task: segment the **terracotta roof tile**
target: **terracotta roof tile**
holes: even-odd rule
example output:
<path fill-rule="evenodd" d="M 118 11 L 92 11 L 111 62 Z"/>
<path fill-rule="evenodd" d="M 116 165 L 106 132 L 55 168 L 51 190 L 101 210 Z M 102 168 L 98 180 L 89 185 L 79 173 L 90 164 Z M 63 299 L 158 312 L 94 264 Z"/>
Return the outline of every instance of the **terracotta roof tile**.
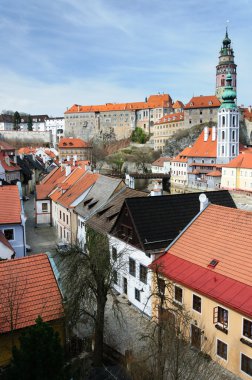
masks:
<path fill-rule="evenodd" d="M 184 120 L 184 112 L 179 112 L 181 113 L 174 113 L 165 115 L 157 122 L 154 124 L 157 125 L 166 123 L 172 123 L 182 121 Z"/>
<path fill-rule="evenodd" d="M 171 162 L 172 158 L 170 157 L 161 157 L 159 158 L 150 165 L 155 166 L 163 167 L 165 162 Z"/>
<path fill-rule="evenodd" d="M 70 149 L 79 148 L 85 148 L 90 147 L 90 144 L 89 144 L 83 140 L 78 138 L 64 138 L 64 137 L 60 139 L 58 146 L 58 148 Z"/>
<path fill-rule="evenodd" d="M 57 199 L 57 202 L 61 204 L 63 206 L 69 208 L 71 208 L 71 204 L 95 183 L 99 176 L 99 174 L 97 174 L 86 172 L 83 176 L 70 187 L 62 196 Z"/>
<path fill-rule="evenodd" d="M 212 128 L 208 128 L 208 137 L 207 141 L 204 141 L 204 130 L 203 130 L 198 138 L 195 142 L 190 150 L 187 154 L 188 157 L 211 157 L 216 158 L 217 152 L 217 139 L 214 140 L 216 141 L 212 141 Z"/>
<path fill-rule="evenodd" d="M 43 254 L 39 254 L 19 259 L 9 260 L 0 262 L 0 327 L 1 325 L 0 333 L 5 333 L 11 330 L 9 321 L 10 307 L 9 303 L 12 302 L 14 306 L 14 314 L 17 314 L 17 318 L 13 321 L 15 330 L 30 326 L 35 324 L 35 319 L 40 315 L 45 322 L 61 319 L 64 315 L 61 295 L 52 269 L 47 255 Z"/>
<path fill-rule="evenodd" d="M 2 140 L 0 142 L 0 150 L 14 150 L 17 149 L 6 142 Z"/>
<path fill-rule="evenodd" d="M 81 168 L 82 167 L 77 167 L 66 177 L 60 178 L 57 182 L 57 187 L 55 187 L 55 190 L 50 194 L 50 198 L 55 202 L 63 195 L 65 191 L 71 188 L 85 173 L 85 169 Z"/>
<path fill-rule="evenodd" d="M 43 179 L 41 182 L 41 184 L 46 184 L 50 183 L 54 184 L 58 183 L 56 182 L 65 175 L 65 168 L 61 167 L 57 167 L 54 169 L 45 177 Z"/>
<path fill-rule="evenodd" d="M 184 105 L 181 101 L 177 100 L 176 100 L 173 105 L 173 107 L 172 105 L 173 109 L 182 108 L 183 110 L 184 106 Z"/>
<path fill-rule="evenodd" d="M 225 167 L 236 168 L 243 168 L 252 169 L 252 153 L 250 150 L 246 151 L 246 150 L 240 154 L 232 160 L 227 164 L 226 163 Z"/>
<path fill-rule="evenodd" d="M 217 97 L 215 95 L 213 96 L 202 96 L 192 97 L 190 101 L 185 105 L 185 109 L 202 108 L 215 108 L 220 107 L 220 103 L 221 104 Z"/>
<path fill-rule="evenodd" d="M 75 104 L 69 110 L 65 112 L 65 114 L 83 112 L 105 112 L 109 111 L 130 110 L 137 110 L 151 108 L 164 107 L 168 107 L 172 102 L 171 97 L 167 94 L 160 94 L 156 95 L 150 95 L 146 102 L 142 102 L 120 103 L 108 103 L 103 105 L 89 106 L 83 106 Z"/>
<path fill-rule="evenodd" d="M 245 283 L 252 286 L 252 279 L 250 274 L 252 270 L 252 261 L 250 253 L 252 250 L 252 242 L 250 235 L 252 228 L 252 213 L 232 208 L 210 204 L 204 211 L 188 228 L 180 237 L 171 248 L 169 252 L 179 257 L 206 268 L 212 259 L 217 259 L 219 262 L 215 268 L 215 272 Z"/>
<path fill-rule="evenodd" d="M 9 185 L 5 186 L 1 186 L 0 189 L 0 224 L 12 224 L 21 223 L 21 204 L 19 192 L 18 187 L 17 185 Z"/>
<path fill-rule="evenodd" d="M 217 177 L 221 177 L 221 172 L 218 170 L 214 170 L 206 174 L 208 176 Z"/>

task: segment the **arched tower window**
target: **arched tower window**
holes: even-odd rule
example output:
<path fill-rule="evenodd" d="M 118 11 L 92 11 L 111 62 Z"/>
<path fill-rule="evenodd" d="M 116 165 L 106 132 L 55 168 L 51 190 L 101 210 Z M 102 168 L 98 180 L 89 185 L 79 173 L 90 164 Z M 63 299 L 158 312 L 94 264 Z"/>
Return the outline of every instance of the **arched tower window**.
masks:
<path fill-rule="evenodd" d="M 236 116 L 233 116 L 233 126 L 236 126 Z"/>
<path fill-rule="evenodd" d="M 225 133 L 226 132 L 222 131 L 222 140 L 226 139 L 225 138 Z"/>
<path fill-rule="evenodd" d="M 232 131 L 232 140 L 235 140 L 235 131 Z"/>
<path fill-rule="evenodd" d="M 222 116 L 222 126 L 225 126 L 225 116 Z"/>
<path fill-rule="evenodd" d="M 235 145 L 232 145 L 232 155 L 235 155 Z"/>

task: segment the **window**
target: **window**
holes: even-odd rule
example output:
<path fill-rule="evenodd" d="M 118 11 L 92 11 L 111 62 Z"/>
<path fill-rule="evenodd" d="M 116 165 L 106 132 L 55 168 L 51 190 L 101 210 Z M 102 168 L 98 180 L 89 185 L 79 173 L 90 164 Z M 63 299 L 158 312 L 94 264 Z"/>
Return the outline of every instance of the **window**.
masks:
<path fill-rule="evenodd" d="M 147 267 L 144 266 L 140 264 L 140 281 L 146 284 L 147 282 Z"/>
<path fill-rule="evenodd" d="M 197 296 L 198 295 L 193 295 L 193 309 L 198 312 L 201 313 L 201 297 Z"/>
<path fill-rule="evenodd" d="M 14 240 L 14 229 L 5 229 L 4 232 L 5 238 L 8 240 Z"/>
<path fill-rule="evenodd" d="M 223 328 L 227 329 L 228 327 L 228 311 L 225 309 L 219 306 L 215 308 L 214 309 L 214 323 L 220 324 Z"/>
<path fill-rule="evenodd" d="M 65 222 L 65 213 L 63 213 L 63 222 Z"/>
<path fill-rule="evenodd" d="M 182 288 L 178 287 L 180 286 L 175 286 L 174 289 L 174 300 L 177 302 L 182 303 L 183 297 L 183 292 Z"/>
<path fill-rule="evenodd" d="M 225 131 L 222 131 L 222 140 L 226 139 L 225 138 Z"/>
<path fill-rule="evenodd" d="M 114 284 L 118 284 L 118 275 L 116 270 L 113 270 L 113 280 Z"/>
<path fill-rule="evenodd" d="M 42 203 L 42 212 L 47 212 L 48 210 L 48 204 L 46 203 Z"/>
<path fill-rule="evenodd" d="M 135 289 L 135 299 L 140 302 L 140 289 L 139 291 L 136 287 Z"/>
<path fill-rule="evenodd" d="M 68 215 L 66 215 L 66 222 L 68 225 Z"/>
<path fill-rule="evenodd" d="M 61 220 L 62 214 L 61 210 L 59 214 L 60 214 L 60 218 Z"/>
<path fill-rule="evenodd" d="M 131 258 L 129 258 L 129 272 L 132 276 L 136 276 L 136 267 L 135 260 L 134 260 Z"/>
<path fill-rule="evenodd" d="M 252 339 L 252 322 L 246 319 L 243 319 L 243 335 L 248 338 L 251 339 Z"/>
<path fill-rule="evenodd" d="M 227 360 L 227 344 L 217 339 L 217 355 L 223 359 Z"/>
<path fill-rule="evenodd" d="M 241 370 L 247 374 L 251 376 L 252 376 L 252 359 L 243 354 L 241 354 Z"/>
<path fill-rule="evenodd" d="M 117 250 L 113 245 L 112 247 L 112 259 L 113 261 L 117 261 Z"/>

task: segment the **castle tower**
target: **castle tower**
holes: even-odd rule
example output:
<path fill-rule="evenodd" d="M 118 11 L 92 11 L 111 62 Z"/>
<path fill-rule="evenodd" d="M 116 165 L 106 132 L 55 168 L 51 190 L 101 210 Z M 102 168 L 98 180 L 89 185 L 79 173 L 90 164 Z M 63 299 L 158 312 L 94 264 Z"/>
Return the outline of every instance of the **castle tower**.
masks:
<path fill-rule="evenodd" d="M 224 164 L 228 162 L 239 154 L 239 111 L 237 106 L 235 102 L 236 97 L 236 93 L 232 85 L 233 78 L 231 73 L 226 74 L 226 85 L 222 97 L 222 103 L 219 109 L 218 114 L 217 139 L 217 163 Z"/>
<path fill-rule="evenodd" d="M 234 62 L 234 54 L 233 50 L 231 46 L 231 41 L 229 37 L 228 36 L 228 32 L 226 28 L 226 34 L 224 40 L 223 39 L 221 50 L 220 49 L 219 61 L 218 65 L 216 67 L 216 95 L 221 102 L 222 102 L 222 97 L 225 87 L 225 77 L 227 73 L 231 73 L 232 79 L 232 85 L 234 89 L 235 92 L 236 90 L 237 83 L 236 78 L 236 69 L 237 65 Z"/>

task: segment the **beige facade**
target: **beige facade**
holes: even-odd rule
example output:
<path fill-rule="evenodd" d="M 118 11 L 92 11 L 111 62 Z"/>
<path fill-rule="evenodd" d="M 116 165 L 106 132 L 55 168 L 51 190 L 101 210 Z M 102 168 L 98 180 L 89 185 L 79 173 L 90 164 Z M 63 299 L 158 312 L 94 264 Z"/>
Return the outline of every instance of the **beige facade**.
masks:
<path fill-rule="evenodd" d="M 193 97 L 185 107 L 184 110 L 184 119 L 185 127 L 188 128 L 198 125 L 211 122 L 209 123 L 217 124 L 217 118 L 218 110 L 220 106 L 220 102 L 216 96 L 196 96 L 198 97 Z"/>
<path fill-rule="evenodd" d="M 178 113 L 174 114 L 170 114 L 165 116 L 160 120 L 154 124 L 153 129 L 154 150 L 161 150 L 163 153 L 163 150 L 166 144 L 172 137 L 177 131 L 181 130 L 186 129 L 184 121 L 184 118 L 183 113 Z"/>
<path fill-rule="evenodd" d="M 245 367 L 244 363 L 249 359 L 252 366 L 252 334 L 249 338 L 247 332 L 248 326 L 252 326 L 252 320 L 249 318 L 203 295 L 181 285 L 177 283 L 173 284 L 167 279 L 168 284 L 167 289 L 169 289 L 171 294 L 167 295 L 167 299 L 173 299 L 173 302 L 167 302 L 166 309 L 176 309 L 176 304 L 179 309 L 183 304 L 185 311 L 189 312 L 191 319 L 191 324 L 190 335 L 187 339 L 193 340 L 193 330 L 199 329 L 199 341 L 198 343 L 203 351 L 210 355 L 212 359 L 216 361 L 221 365 L 241 378 L 247 380 L 252 377 L 245 373 Z M 176 297 L 175 287 L 181 289 L 182 299 L 181 303 Z M 153 315 L 157 315 L 157 299 L 153 303 Z M 242 360 L 243 362 L 243 370 L 242 367 Z M 197 312 L 194 308 L 198 309 Z M 176 311 L 173 313 L 176 315 Z"/>
<path fill-rule="evenodd" d="M 231 189 L 229 190 L 236 189 L 234 190 L 252 191 L 252 167 L 250 168 L 233 168 L 227 167 L 222 169 L 221 187 L 225 189 Z"/>
<path fill-rule="evenodd" d="M 186 186 L 188 182 L 188 173 L 187 175 L 188 166 L 187 162 L 175 161 L 174 160 L 171 164 L 171 177 L 170 181 L 172 185 L 181 186 Z"/>

